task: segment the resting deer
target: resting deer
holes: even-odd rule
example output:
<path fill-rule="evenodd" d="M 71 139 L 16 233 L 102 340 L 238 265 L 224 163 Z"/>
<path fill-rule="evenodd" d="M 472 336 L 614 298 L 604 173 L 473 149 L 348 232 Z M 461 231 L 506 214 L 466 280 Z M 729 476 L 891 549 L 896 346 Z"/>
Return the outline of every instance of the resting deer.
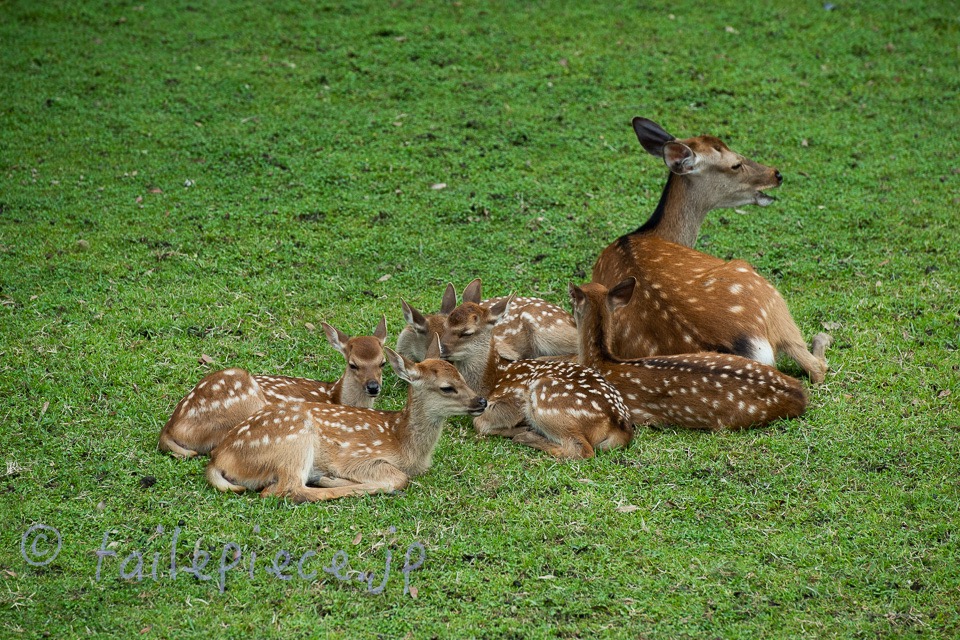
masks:
<path fill-rule="evenodd" d="M 400 490 L 406 487 L 411 477 L 424 473 L 428 469 L 443 426 L 449 417 L 457 415 L 481 415 L 487 406 L 486 400 L 469 388 L 453 365 L 438 359 L 439 343 L 436 338 L 424 361 L 416 365 L 387 347 L 386 356 L 396 374 L 409 383 L 407 405 L 402 411 L 383 411 L 309 402 L 267 406 L 237 425 L 212 452 L 206 471 L 208 482 L 221 491 L 260 491 L 262 496 L 274 495 L 298 502 L 328 500 L 347 496 Z"/>
<path fill-rule="evenodd" d="M 671 172 L 656 210 L 644 225 L 615 241 L 602 252 L 593 268 L 592 281 L 611 288 L 631 275 L 637 279 L 637 293 L 630 303 L 615 313 L 616 332 L 610 336 L 612 353 L 627 358 L 705 351 L 732 353 L 773 366 L 777 353 L 785 352 L 805 370 L 813 383 L 823 382 L 827 367 L 824 353 L 832 338 L 823 332 L 814 337 L 811 354 L 781 295 L 747 263 L 739 260 L 727 262 L 692 249 L 704 217 L 711 209 L 754 204 L 765 206 L 774 201 L 762 190 L 778 187 L 782 181 L 780 173 L 737 154 L 716 137 L 706 136 L 677 140 L 652 121 L 635 117 L 632 124 L 641 144 L 650 154 L 662 158 Z"/>
<path fill-rule="evenodd" d="M 499 354 L 510 360 L 531 359 L 546 356 L 575 356 L 577 341 L 576 327 L 570 314 L 560 307 L 539 298 L 521 297 L 513 299 L 508 311 L 494 328 L 494 338 Z M 403 316 L 407 323 L 398 338 L 397 349 L 401 354 L 414 359 L 421 359 L 429 336 L 442 332 L 445 319 L 456 306 L 456 294 L 452 284 L 448 284 L 443 296 L 440 311 L 435 314 L 424 315 L 402 300 Z M 464 297 L 480 298 L 481 282 L 477 278 L 464 289 Z M 506 299 L 499 296 L 482 302 L 487 307 Z"/>
<path fill-rule="evenodd" d="M 636 281 L 631 276 L 608 291 L 604 286 L 592 283 L 580 287 L 570 284 L 570 296 L 580 337 L 579 363 L 595 369 L 622 394 L 636 424 L 661 425 L 669 424 L 696 429 L 735 429 L 763 425 L 778 419 L 799 416 L 806 407 L 806 395 L 800 382 L 781 373 L 774 368 L 736 355 L 713 353 L 701 353 L 622 360 L 609 353 L 607 337 L 613 328 L 613 312 L 629 303 L 634 293 Z"/>
<path fill-rule="evenodd" d="M 529 360 L 509 361 L 498 354 L 493 340 L 494 326 L 506 313 L 512 298 L 501 300 L 488 307 L 480 304 L 478 289 L 464 293 L 464 302 L 447 316 L 441 343 L 442 356 L 455 365 L 469 385 L 488 398 L 488 411 L 474 419 L 474 426 L 480 435 L 499 435 L 544 451 L 557 457 L 574 458 L 592 458 L 596 450 L 628 445 L 632 437 L 633 427 L 629 412 L 618 392 L 595 371 L 572 362 Z"/>
<path fill-rule="evenodd" d="M 387 364 L 382 353 L 387 334 L 385 317 L 382 317 L 372 336 L 351 337 L 328 324 L 323 325 L 328 342 L 345 357 L 347 368 L 335 383 L 283 376 L 252 375 L 243 369 L 233 368 L 211 373 L 199 382 L 193 390 L 179 402 L 160 435 L 159 449 L 183 458 L 209 453 L 231 428 L 269 404 L 297 401 L 321 402 L 371 408 L 381 389 L 383 367 Z"/>

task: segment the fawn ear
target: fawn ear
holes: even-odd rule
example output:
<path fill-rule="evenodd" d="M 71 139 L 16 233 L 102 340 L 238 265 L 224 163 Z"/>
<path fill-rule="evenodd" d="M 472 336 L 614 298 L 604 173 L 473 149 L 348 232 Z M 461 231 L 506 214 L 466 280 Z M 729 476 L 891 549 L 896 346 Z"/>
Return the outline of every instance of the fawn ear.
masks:
<path fill-rule="evenodd" d="M 479 304 L 481 300 L 481 280 L 478 278 L 468 284 L 463 293 L 463 302 L 470 302 Z"/>
<path fill-rule="evenodd" d="M 346 344 L 350 338 L 348 335 L 328 324 L 322 321 L 322 325 L 328 341 L 330 345 L 346 357 Z"/>
<path fill-rule="evenodd" d="M 442 314 L 449 315 L 457 305 L 456 292 L 452 283 L 448 283 L 442 297 L 439 313 Z"/>
<path fill-rule="evenodd" d="M 516 296 L 516 294 L 511 293 L 509 296 L 500 300 L 488 309 L 488 324 L 495 324 L 505 315 Z"/>
<path fill-rule="evenodd" d="M 385 315 L 382 315 L 380 320 L 378 324 L 373 333 L 373 335 L 380 343 L 382 346 L 385 342 L 387 337 L 387 332 Z"/>
<path fill-rule="evenodd" d="M 692 172 L 695 168 L 697 159 L 696 155 L 690 147 L 678 141 L 669 141 L 663 148 L 663 160 L 673 174 L 684 175 Z"/>
<path fill-rule="evenodd" d="M 585 300 L 585 295 L 581 288 L 572 283 L 569 283 L 568 287 L 572 308 L 577 309 L 581 307 Z"/>
<path fill-rule="evenodd" d="M 384 347 L 384 352 L 391 367 L 399 378 L 409 383 L 412 383 L 421 378 L 416 368 L 416 364 L 407 359 L 389 347 Z"/>
<path fill-rule="evenodd" d="M 440 341 L 440 335 L 436 333 L 433 333 L 432 337 L 429 341 L 425 354 L 424 359 L 441 359 L 442 353 L 441 355 L 442 349 Z"/>
<path fill-rule="evenodd" d="M 632 298 L 635 290 L 637 279 L 631 276 L 622 281 L 609 290 L 607 297 L 607 304 L 610 310 L 612 311 L 628 304 Z"/>
<path fill-rule="evenodd" d="M 425 332 L 427 328 L 427 323 L 426 319 L 421 312 L 411 306 L 403 300 L 401 299 L 403 317 L 406 323 L 421 333 Z"/>
<path fill-rule="evenodd" d="M 640 143 L 647 152 L 656 157 L 662 158 L 665 144 L 675 139 L 675 137 L 667 132 L 658 124 L 648 119 L 640 117 L 635 117 L 632 121 L 632 125 Z"/>

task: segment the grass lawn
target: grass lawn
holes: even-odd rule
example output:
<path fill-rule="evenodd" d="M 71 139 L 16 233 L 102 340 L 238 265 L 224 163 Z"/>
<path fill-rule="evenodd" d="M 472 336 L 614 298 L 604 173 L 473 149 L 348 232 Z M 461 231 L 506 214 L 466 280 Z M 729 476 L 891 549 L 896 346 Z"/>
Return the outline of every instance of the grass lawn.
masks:
<path fill-rule="evenodd" d="M 960 171 L 960 22 L 954 2 L 595 2 L 97 2 L 0 1 L 0 468 L 0 637 L 666 638 L 953 637 L 960 635 Z M 453 420 L 441 439 L 432 469 L 401 493 L 309 505 L 217 493 L 203 479 L 204 459 L 178 461 L 156 451 L 157 436 L 176 403 L 207 371 L 228 366 L 333 380 L 344 365 L 317 327 L 324 320 L 351 334 L 369 333 L 386 312 L 391 345 L 402 326 L 400 297 L 426 311 L 436 310 L 444 285 L 483 277 L 485 295 L 537 295 L 566 306 L 566 283 L 587 281 L 594 259 L 609 242 L 643 222 L 656 205 L 667 170 L 641 149 L 629 124 L 641 114 L 681 137 L 708 132 L 785 175 L 773 207 L 713 212 L 697 247 L 716 256 L 749 260 L 781 290 L 806 337 L 826 329 L 834 336 L 827 382 L 811 389 L 807 414 L 760 430 L 713 435 L 677 430 L 639 429 L 631 447 L 579 462 L 560 462 L 505 440 L 477 438 L 467 419 Z M 381 407 L 399 408 L 406 390 L 391 373 Z"/>

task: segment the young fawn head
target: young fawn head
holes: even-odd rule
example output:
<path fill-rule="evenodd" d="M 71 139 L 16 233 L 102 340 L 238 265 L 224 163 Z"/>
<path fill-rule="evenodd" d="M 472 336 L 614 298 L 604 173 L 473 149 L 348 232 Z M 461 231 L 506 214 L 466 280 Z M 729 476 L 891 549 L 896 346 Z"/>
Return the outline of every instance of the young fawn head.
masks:
<path fill-rule="evenodd" d="M 770 367 L 735 355 L 714 353 L 698 353 L 623 360 L 611 355 L 607 346 L 607 335 L 614 330 L 613 312 L 629 303 L 634 293 L 636 281 L 631 276 L 609 290 L 602 285 L 593 282 L 580 287 L 570 284 L 570 296 L 580 335 L 580 363 L 597 369 L 605 379 L 620 391 L 636 424 L 669 424 L 687 428 L 717 430 L 760 426 L 778 419 L 799 416 L 806 408 L 806 394 L 798 381 Z"/>
<path fill-rule="evenodd" d="M 373 399 L 380 394 L 382 383 L 382 373 L 387 362 L 384 356 L 384 344 L 387 336 L 385 315 L 381 319 L 371 336 L 351 337 L 327 323 L 321 323 L 329 343 L 344 356 L 347 366 L 341 379 L 343 400 L 341 404 L 349 404 L 353 406 L 372 406 Z M 369 404 L 360 404 L 364 397 L 369 398 Z"/>
<path fill-rule="evenodd" d="M 448 283 L 443 295 L 440 309 L 437 313 L 425 315 L 411 306 L 405 301 L 401 299 L 402 311 L 406 325 L 398 336 L 397 343 L 397 352 L 416 361 L 422 361 L 433 335 L 442 333 L 445 318 L 457 305 L 456 293 L 453 285 Z"/>
<path fill-rule="evenodd" d="M 427 358 L 418 365 L 389 349 L 385 350 L 391 366 L 399 377 L 409 383 L 407 406 L 403 410 L 391 412 L 312 403 L 294 403 L 267 406 L 233 429 L 213 452 L 206 474 L 209 482 L 222 491 L 258 490 L 263 495 L 276 495 L 298 501 L 328 500 L 345 496 L 403 489 L 412 477 L 428 470 L 443 424 L 453 415 L 481 415 L 486 407 L 486 400 L 470 389 L 451 364 L 437 359 L 440 347 L 437 342 L 426 354 Z"/>
<path fill-rule="evenodd" d="M 571 362 L 531 360 L 509 361 L 498 356 L 493 341 L 493 328 L 510 306 L 512 296 L 488 306 L 467 300 L 447 316 L 441 344 L 442 356 L 455 364 L 469 384 L 488 396 L 489 406 L 487 412 L 474 419 L 474 426 L 480 435 L 500 435 L 560 457 L 580 458 L 593 456 L 595 450 L 623 446 L 630 442 L 633 431 L 629 412 L 618 392 L 595 371 Z"/>
<path fill-rule="evenodd" d="M 268 404 L 295 401 L 325 402 L 370 408 L 381 389 L 383 368 L 386 363 L 382 347 L 386 339 L 386 322 L 383 315 L 372 336 L 351 337 L 324 322 L 323 326 L 328 342 L 344 356 L 347 365 L 343 374 L 335 383 L 285 376 L 252 375 L 243 369 L 235 368 L 215 372 L 206 376 L 178 404 L 160 435 L 159 449 L 173 453 L 176 457 L 189 457 L 210 452 L 230 429 Z"/>
<path fill-rule="evenodd" d="M 563 309 L 542 299 L 524 297 L 514 299 L 507 312 L 500 319 L 494 329 L 494 338 L 498 351 L 502 356 L 513 360 L 552 356 L 576 355 L 576 328 L 570 315 Z M 448 284 L 444 294 L 440 311 L 436 314 L 424 315 L 402 300 L 403 314 L 407 324 L 398 339 L 398 351 L 411 358 L 421 359 L 429 336 L 442 332 L 445 319 L 456 306 L 456 294 L 452 284 Z M 501 297 L 481 301 L 481 280 L 475 279 L 464 290 L 462 300 L 490 306 L 506 299 Z"/>

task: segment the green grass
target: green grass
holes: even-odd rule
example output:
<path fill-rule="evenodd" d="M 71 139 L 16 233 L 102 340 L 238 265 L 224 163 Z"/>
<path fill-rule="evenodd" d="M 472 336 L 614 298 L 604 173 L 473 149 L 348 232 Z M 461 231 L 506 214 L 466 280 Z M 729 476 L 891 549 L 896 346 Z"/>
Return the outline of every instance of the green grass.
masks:
<path fill-rule="evenodd" d="M 0 637 L 593 637 L 694 638 L 956 636 L 960 631 L 960 409 L 960 238 L 955 217 L 960 199 L 959 19 L 951 2 L 781 3 L 484 3 L 464 2 L 177 3 L 0 2 L 0 453 Z M 202 479 L 203 460 L 178 462 L 156 451 L 157 433 L 179 399 L 209 368 L 197 361 L 333 380 L 342 360 L 307 323 L 330 322 L 349 333 L 369 332 L 386 312 L 392 341 L 401 327 L 400 296 L 426 311 L 436 309 L 444 284 L 483 277 L 488 296 L 515 291 L 565 304 L 566 283 L 585 281 L 601 248 L 651 213 L 665 178 L 664 166 L 642 152 L 628 123 L 635 114 L 653 118 L 678 136 L 711 133 L 786 176 L 770 208 L 715 212 L 704 225 L 699 248 L 717 256 L 747 259 L 780 288 L 807 337 L 827 326 L 835 338 L 827 383 L 812 389 L 804 417 L 736 435 L 641 430 L 630 448 L 580 462 L 559 462 L 506 441 L 477 439 L 466 420 L 451 421 L 429 471 L 402 493 L 311 506 L 216 493 Z M 169 575 L 170 545 L 179 526 L 179 565 L 206 549 L 215 567 L 228 542 L 242 547 L 242 566 L 227 573 L 223 594 L 214 580 Z M 386 590 L 378 596 L 321 571 L 346 550 L 352 570 L 382 573 L 388 549 L 394 557 Z M 61 553 L 45 566 L 29 566 L 19 550 L 24 533 L 41 522 L 62 535 Z M 426 549 L 424 566 L 408 575 L 418 597 L 403 593 L 403 555 L 417 541 Z M 135 551 L 144 554 L 143 580 L 119 578 L 121 563 Z M 265 572 L 279 549 L 294 555 L 287 582 Z M 391 375 L 383 406 L 399 407 L 405 390 Z M 106 532 L 118 557 L 105 557 L 98 582 L 96 553 Z M 321 570 L 312 581 L 296 577 L 295 561 L 310 549 L 304 571 Z M 245 564 L 258 553 L 252 579 Z"/>

